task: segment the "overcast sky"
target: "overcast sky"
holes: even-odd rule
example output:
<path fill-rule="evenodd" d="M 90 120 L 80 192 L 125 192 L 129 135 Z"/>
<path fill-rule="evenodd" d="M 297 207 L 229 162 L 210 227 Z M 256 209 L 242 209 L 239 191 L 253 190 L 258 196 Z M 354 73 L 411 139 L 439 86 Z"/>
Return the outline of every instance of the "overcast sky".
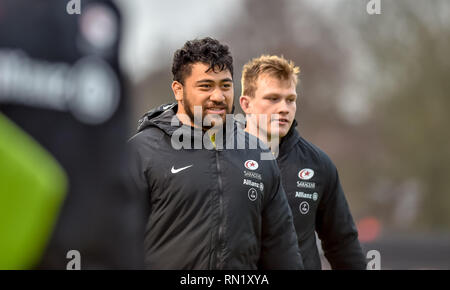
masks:
<path fill-rule="evenodd" d="M 148 73 L 171 60 L 159 59 L 158 53 L 161 47 L 170 51 L 170 55 L 187 40 L 208 35 L 218 30 L 219 26 L 224 26 L 233 21 L 242 11 L 242 0 L 205 0 L 175 0 L 167 1 L 145 0 L 116 0 L 122 10 L 125 22 L 125 37 L 122 49 L 122 64 L 133 80 L 138 81 Z"/>

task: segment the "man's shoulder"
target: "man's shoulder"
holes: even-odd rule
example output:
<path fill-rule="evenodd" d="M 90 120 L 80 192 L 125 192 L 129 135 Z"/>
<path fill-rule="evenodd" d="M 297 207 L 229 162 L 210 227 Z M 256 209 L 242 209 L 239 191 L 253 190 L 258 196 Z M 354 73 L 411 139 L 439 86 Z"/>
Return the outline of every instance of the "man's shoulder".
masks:
<path fill-rule="evenodd" d="M 297 145 L 301 150 L 306 153 L 308 157 L 313 159 L 317 162 L 319 162 L 329 168 L 335 167 L 334 163 L 327 153 L 318 146 L 309 141 L 303 137 L 299 135 L 299 141 Z"/>
<path fill-rule="evenodd" d="M 127 142 L 131 145 L 143 144 L 143 143 L 147 144 L 151 144 L 152 143 L 157 142 L 161 139 L 164 134 L 164 132 L 160 129 L 156 127 L 148 127 L 143 130 L 138 132 L 131 137 Z"/>

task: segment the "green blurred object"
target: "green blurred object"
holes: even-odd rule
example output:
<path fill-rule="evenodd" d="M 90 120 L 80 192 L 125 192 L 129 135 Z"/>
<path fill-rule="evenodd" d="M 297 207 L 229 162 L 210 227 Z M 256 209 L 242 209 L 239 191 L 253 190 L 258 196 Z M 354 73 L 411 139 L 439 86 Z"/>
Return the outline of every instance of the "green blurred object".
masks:
<path fill-rule="evenodd" d="M 54 158 L 26 133 L 0 113 L 0 269 L 30 269 L 38 263 L 52 232 L 60 209 L 66 193 L 67 179 L 64 171 Z"/>

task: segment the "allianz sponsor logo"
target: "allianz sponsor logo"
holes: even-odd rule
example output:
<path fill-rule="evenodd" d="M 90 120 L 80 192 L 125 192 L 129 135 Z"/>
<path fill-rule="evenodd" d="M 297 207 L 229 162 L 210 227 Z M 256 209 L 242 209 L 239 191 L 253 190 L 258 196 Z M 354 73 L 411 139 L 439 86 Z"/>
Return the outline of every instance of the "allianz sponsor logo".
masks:
<path fill-rule="evenodd" d="M 252 178 L 260 180 L 262 180 L 262 177 L 260 173 L 252 172 L 244 170 L 244 176 L 248 178 Z"/>
<path fill-rule="evenodd" d="M 300 198 L 311 199 L 315 201 L 317 201 L 318 197 L 318 195 L 315 191 L 313 194 L 303 193 L 305 192 L 299 192 L 297 191 L 295 195 L 296 198 Z"/>
<path fill-rule="evenodd" d="M 315 182 L 298 181 L 297 182 L 297 187 L 302 188 L 314 189 L 315 187 Z"/>
<path fill-rule="evenodd" d="M 87 56 L 80 59 L 73 65 L 62 62 L 51 62 L 30 57 L 21 50 L 0 49 L 0 103 L 29 106 L 64 112 L 70 112 L 76 119 L 85 124 L 96 125 L 103 123 L 110 119 L 117 110 L 120 99 L 120 83 L 115 72 L 107 62 L 100 58 L 92 56 Z"/>
<path fill-rule="evenodd" d="M 251 180 L 247 179 L 244 179 L 243 182 L 244 185 L 246 185 L 258 188 L 259 188 L 262 192 L 264 188 L 264 184 L 262 182 L 258 183 L 260 182 L 255 182 Z"/>

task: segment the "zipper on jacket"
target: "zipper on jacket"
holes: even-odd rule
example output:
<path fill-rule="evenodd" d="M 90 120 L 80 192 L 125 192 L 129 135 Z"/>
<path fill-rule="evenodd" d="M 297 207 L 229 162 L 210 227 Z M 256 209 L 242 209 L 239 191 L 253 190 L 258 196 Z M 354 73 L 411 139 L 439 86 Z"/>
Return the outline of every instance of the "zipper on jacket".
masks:
<path fill-rule="evenodd" d="M 219 152 L 220 151 L 216 150 L 216 162 L 218 174 L 219 198 L 219 226 L 218 233 L 216 256 L 216 269 L 221 269 L 221 263 L 222 263 L 221 259 L 223 248 L 222 243 L 224 226 L 223 225 L 223 218 L 224 220 L 223 213 L 224 209 L 223 208 L 223 188 L 221 175 L 221 171 L 219 159 Z"/>

